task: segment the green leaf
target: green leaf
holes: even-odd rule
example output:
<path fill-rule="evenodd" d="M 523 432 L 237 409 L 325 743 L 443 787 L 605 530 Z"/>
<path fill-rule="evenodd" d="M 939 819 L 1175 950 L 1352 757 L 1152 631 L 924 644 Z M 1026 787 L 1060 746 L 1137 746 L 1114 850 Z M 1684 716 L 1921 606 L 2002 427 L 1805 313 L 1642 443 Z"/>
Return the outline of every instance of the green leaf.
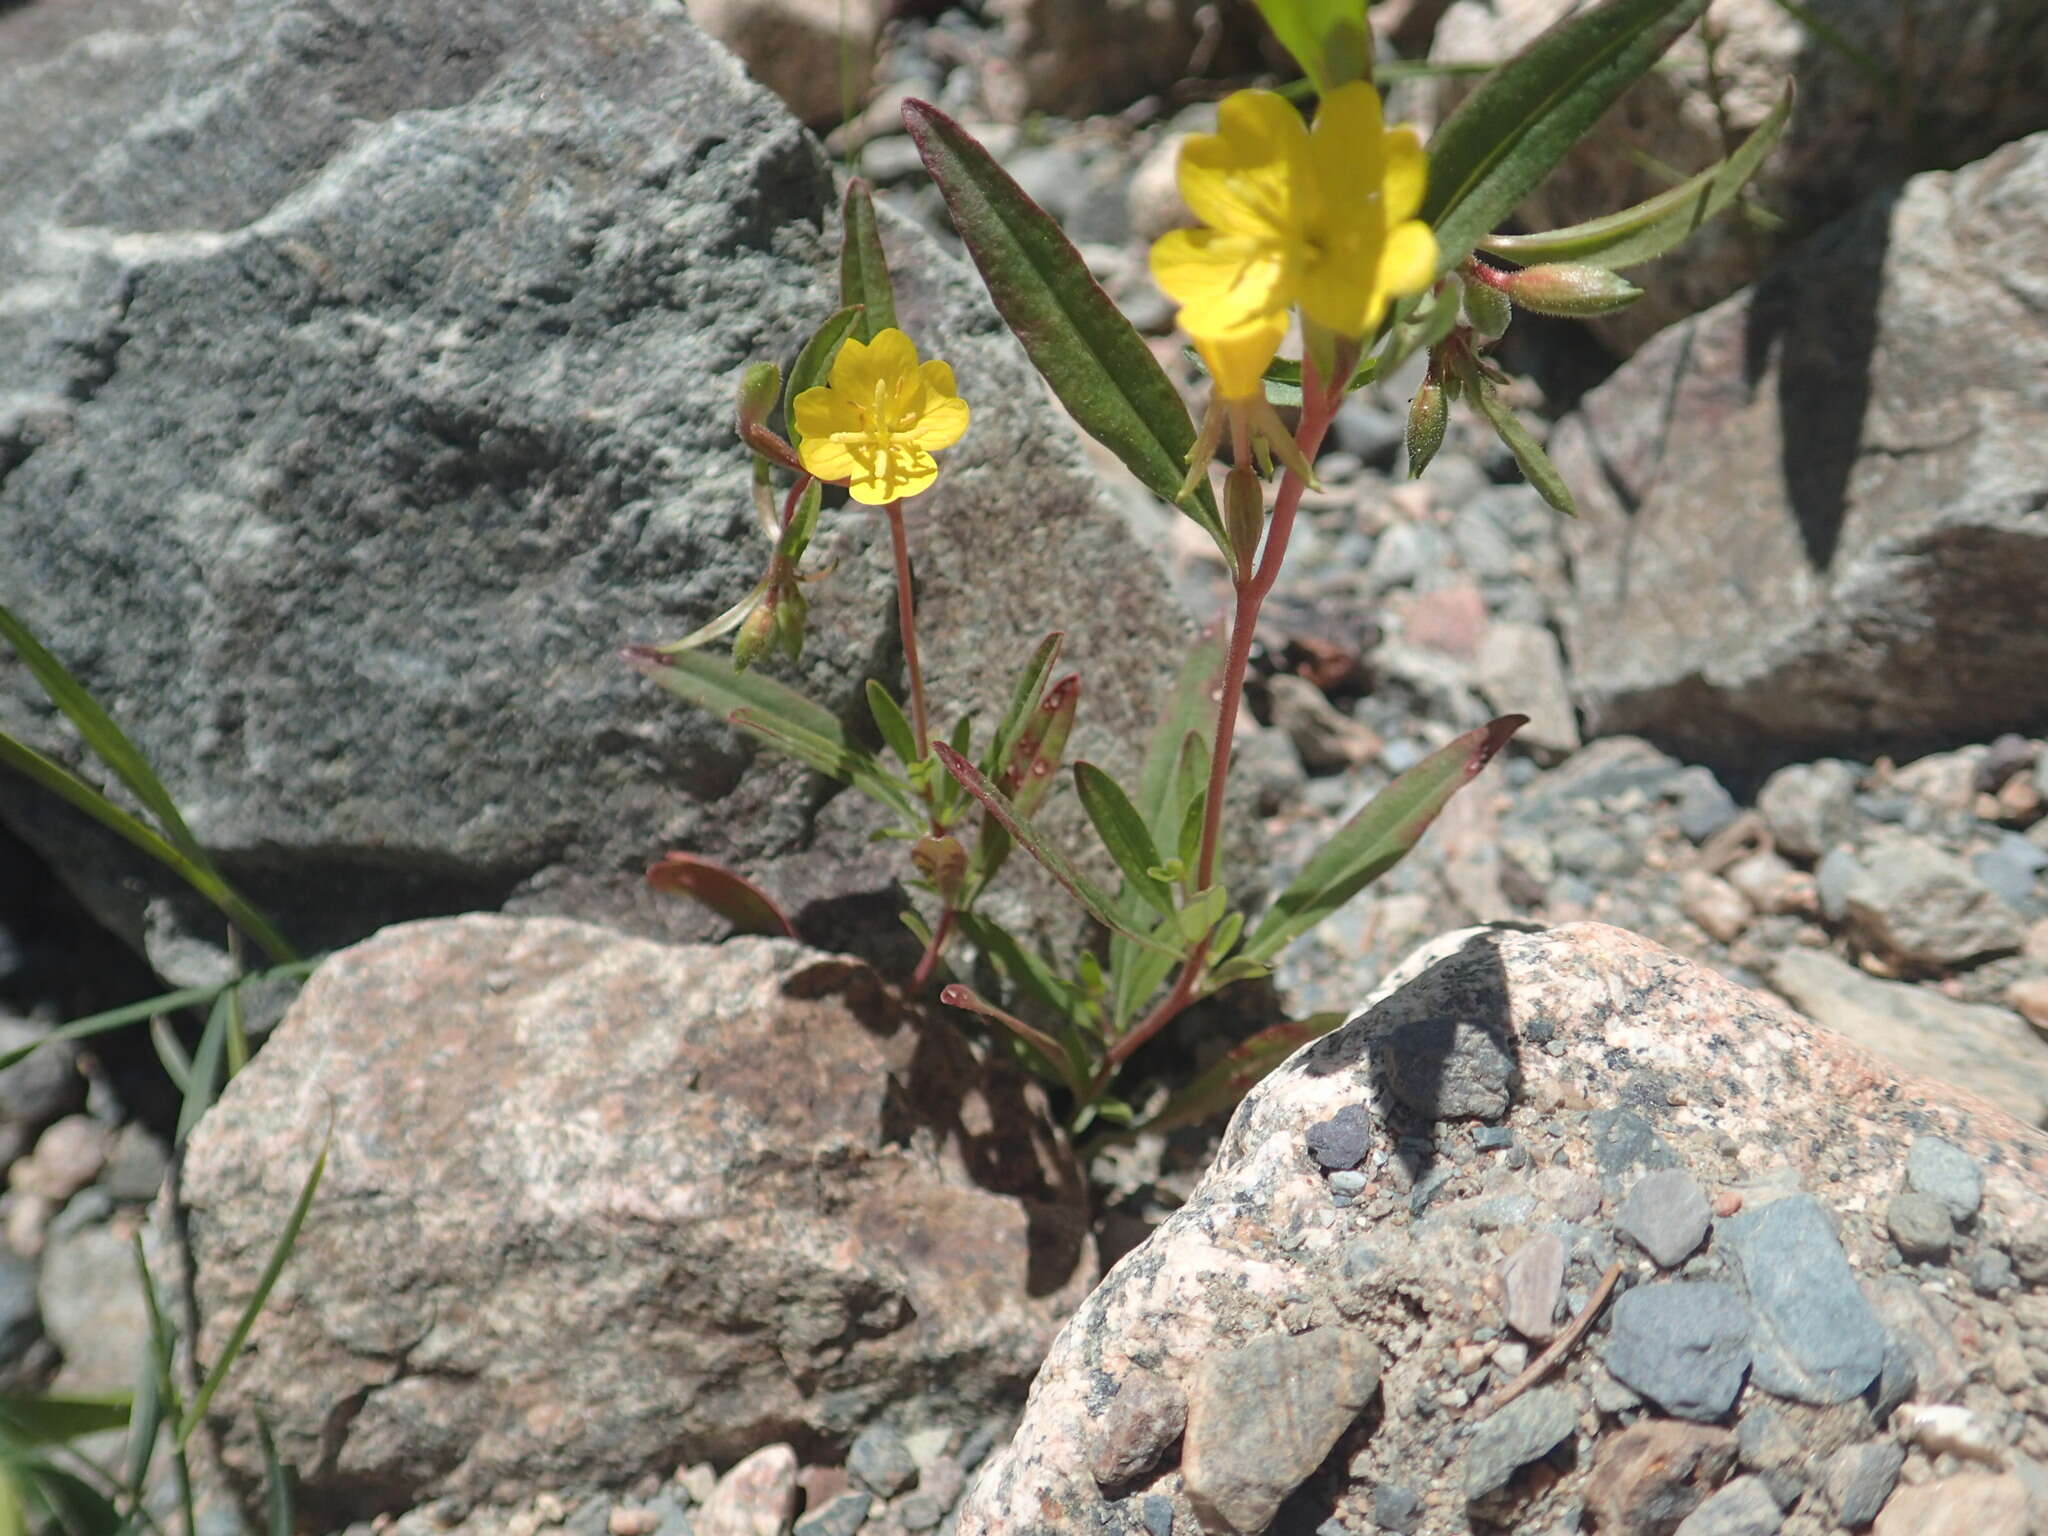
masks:
<path fill-rule="evenodd" d="M 265 1509 L 269 1536 L 294 1536 L 294 1520 L 290 1470 L 281 1461 L 267 1422 L 259 1412 L 256 1417 L 259 1442 L 265 1473 Z"/>
<path fill-rule="evenodd" d="M 979 764 L 985 776 L 993 777 L 1003 771 L 1034 710 L 1039 703 L 1064 641 L 1064 631 L 1054 631 L 1046 635 L 1037 646 L 1014 686 L 1010 701 Z M 956 750 L 966 751 L 956 740 Z"/>
<path fill-rule="evenodd" d="M 1464 389 L 1464 397 L 1481 413 L 1510 450 L 1523 474 L 1549 505 L 1566 516 L 1577 516 L 1575 501 L 1561 473 L 1516 414 L 1501 400 L 1491 384 L 1482 376 L 1468 355 L 1460 354 L 1454 364 Z"/>
<path fill-rule="evenodd" d="M 865 691 L 871 715 L 885 744 L 906 767 L 920 761 L 916 747 L 914 730 L 898 704 L 885 686 L 873 678 L 866 680 Z"/>
<path fill-rule="evenodd" d="M 1703 12 L 1708 0 L 1610 0 L 1557 22 L 1486 79 L 1429 140 L 1429 183 L 1421 215 L 1437 233 L 1439 272 L 1451 271 L 1520 204 L 1620 97 Z"/>
<path fill-rule="evenodd" d="M 1307 864 L 1262 917 L 1241 952 L 1250 959 L 1270 962 L 1294 939 L 1346 904 L 1357 892 L 1393 866 L 1418 841 L 1444 805 L 1491 761 L 1528 717 L 1509 714 L 1460 737 L 1407 771 L 1360 810 Z"/>
<path fill-rule="evenodd" d="M 210 1010 L 208 1020 L 189 1065 L 187 1085 L 181 1103 L 173 1146 L 182 1146 L 205 1112 L 214 1103 L 224 1078 L 224 1063 L 232 993 L 224 991 Z"/>
<path fill-rule="evenodd" d="M 853 786 L 906 817 L 915 818 L 922 812 L 908 786 L 888 773 L 876 757 L 851 740 L 837 718 L 790 687 L 756 671 L 739 672 L 723 659 L 696 651 L 667 655 L 645 647 L 630 647 L 621 654 L 626 661 L 661 686 L 824 773 Z"/>
<path fill-rule="evenodd" d="M 1535 234 L 1490 236 L 1480 241 L 1481 248 L 1524 264 L 1573 263 L 1620 270 L 1653 260 L 1667 253 L 1734 201 L 1781 137 L 1793 105 L 1794 91 L 1788 83 L 1777 105 L 1731 156 L 1682 183 L 1627 209 L 1561 229 Z"/>
<path fill-rule="evenodd" d="M 671 851 L 648 869 L 645 879 L 650 888 L 688 897 L 730 921 L 740 933 L 797 938 L 793 924 L 769 895 L 746 877 L 714 861 L 691 854 Z"/>
<path fill-rule="evenodd" d="M 261 1275 L 220 1356 L 206 1374 L 198 1392 L 178 1426 L 176 1445 L 182 1451 L 203 1419 L 212 1400 L 240 1354 L 284 1268 L 312 1206 L 328 1160 L 332 1131 L 330 1127 Z"/>
<path fill-rule="evenodd" d="M 39 1456 L 16 1463 L 15 1473 L 24 1480 L 25 1503 L 48 1522 L 45 1528 L 60 1531 L 67 1536 L 132 1536 L 133 1529 L 105 1495 L 78 1476 Z"/>
<path fill-rule="evenodd" d="M 961 931 L 989 960 L 1014 988 L 1029 997 L 1040 1007 L 1064 1018 L 1077 1013 L 1081 1000 L 1072 985 L 1058 975 L 1040 955 L 1017 939 L 1007 928 L 982 914 L 963 911 L 955 916 Z M 1054 1053 L 1055 1065 L 1060 1053 Z"/>
<path fill-rule="evenodd" d="M 1004 1026 L 1041 1062 L 1043 1074 L 1069 1088 L 1078 1098 L 1084 1093 L 1089 1071 L 1071 1034 L 1064 1040 L 1057 1040 L 981 998 L 973 989 L 959 983 L 951 983 L 941 990 L 941 1003 L 981 1015 Z"/>
<path fill-rule="evenodd" d="M 131 1420 L 132 1396 L 126 1393 L 89 1395 L 0 1393 L 0 1432 L 20 1445 L 60 1444 L 85 1435 L 125 1428 Z"/>
<path fill-rule="evenodd" d="M 1200 483 L 1187 502 L 1177 502 L 1196 430 L 1179 395 L 1144 340 L 1109 300 L 1063 232 L 956 122 L 925 102 L 909 100 L 902 117 L 1000 313 L 1056 395 L 1081 427 L 1116 455 L 1154 493 L 1178 506 L 1208 533 L 1228 561 L 1229 549 L 1212 491 Z"/>
<path fill-rule="evenodd" d="M 820 516 L 822 503 L 822 483 L 814 479 L 808 479 L 788 526 L 777 538 L 777 553 L 793 570 L 799 564 L 813 537 Z"/>
<path fill-rule="evenodd" d="M 801 439 L 795 425 L 794 402 L 804 391 L 826 384 L 832 364 L 841 346 L 860 318 L 860 309 L 848 307 L 839 310 L 826 319 L 801 350 L 791 369 L 784 399 L 784 412 L 791 439 L 800 444 Z"/>
<path fill-rule="evenodd" d="M 1241 1042 L 1165 1102 L 1138 1130 L 1157 1133 L 1200 1123 L 1235 1108 L 1249 1090 L 1301 1046 L 1343 1024 L 1345 1015 L 1332 1012 L 1314 1015 L 1309 1020 L 1274 1025 Z"/>
<path fill-rule="evenodd" d="M 1162 915 L 1171 916 L 1176 910 L 1173 894 L 1167 884 L 1150 873 L 1161 861 L 1149 830 L 1123 790 L 1108 773 L 1091 763 L 1079 760 L 1072 768 L 1079 799 L 1102 843 L 1124 877 L 1127 888 Z"/>
<path fill-rule="evenodd" d="M 1113 899 L 1076 870 L 1063 854 L 1042 839 L 1028 821 L 1017 814 L 1012 802 L 983 777 L 975 766 L 950 747 L 942 744 L 933 747 L 943 766 L 1063 888 L 1107 928 L 1145 947 L 1157 948 L 1153 940 L 1135 931 L 1119 912 Z"/>
<path fill-rule="evenodd" d="M 1187 651 L 1151 733 L 1141 765 L 1137 806 L 1157 844 L 1170 843 L 1178 829 L 1182 809 L 1175 792 L 1185 742 L 1194 739 L 1196 758 L 1206 760 L 1217 717 L 1216 697 L 1225 661 L 1225 645 L 1221 632 L 1206 633 Z"/>
<path fill-rule="evenodd" d="M 1277 40 L 1292 55 L 1319 96 L 1352 81 L 1373 77 L 1373 37 L 1366 18 L 1367 0 L 1256 0 L 1257 7 Z"/>
<path fill-rule="evenodd" d="M 1111 992 L 1111 1018 L 1114 1036 L 1120 1037 L 1141 1009 L 1154 997 L 1178 963 L 1175 956 L 1162 948 L 1141 948 L 1118 936 L 1112 936 L 1109 950 L 1113 982 Z M 1176 931 L 1170 923 L 1162 922 L 1161 929 L 1167 938 L 1172 938 Z"/>
<path fill-rule="evenodd" d="M 227 988 L 259 983 L 273 979 L 300 979 L 311 973 L 319 964 L 320 956 L 279 966 L 228 982 L 202 987 L 183 989 L 72 1021 L 29 1043 L 0 1053 L 0 1071 L 18 1062 L 52 1042 L 86 1037 L 150 1019 L 157 1014 L 214 1003 Z"/>
<path fill-rule="evenodd" d="M 127 1440 L 123 1484 L 132 1497 L 139 1497 L 146 1484 L 149 1468 L 154 1456 L 158 1434 L 166 1417 L 153 1341 L 145 1351 L 127 1425 Z"/>
<path fill-rule="evenodd" d="M 895 298 L 868 183 L 856 178 L 848 183 L 844 200 L 840 272 L 842 305 L 861 308 L 853 334 L 864 343 L 871 343 L 878 332 L 898 326 Z"/>
<path fill-rule="evenodd" d="M 1219 884 L 1207 887 L 1177 912 L 1177 920 L 1180 934 L 1190 947 L 1207 937 L 1223 918 L 1227 901 L 1226 889 Z"/>

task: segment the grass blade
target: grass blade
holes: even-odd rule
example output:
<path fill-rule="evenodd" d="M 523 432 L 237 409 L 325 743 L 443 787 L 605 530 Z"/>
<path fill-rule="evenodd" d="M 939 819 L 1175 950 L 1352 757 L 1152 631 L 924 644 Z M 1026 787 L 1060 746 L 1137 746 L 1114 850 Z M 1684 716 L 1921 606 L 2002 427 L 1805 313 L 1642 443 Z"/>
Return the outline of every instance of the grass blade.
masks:
<path fill-rule="evenodd" d="M 1268 963 L 1294 939 L 1343 906 L 1358 891 L 1394 865 L 1418 841 L 1444 805 L 1494 758 L 1528 717 L 1509 714 L 1461 736 L 1404 773 L 1365 806 L 1306 865 L 1262 917 L 1241 952 L 1245 958 Z"/>
<path fill-rule="evenodd" d="M 199 1120 L 216 1099 L 222 1082 L 230 1015 L 231 993 L 225 991 L 214 1003 L 199 1042 L 192 1056 L 173 1144 L 182 1147 Z"/>
<path fill-rule="evenodd" d="M 218 1360 L 208 1372 L 198 1392 L 180 1422 L 176 1443 L 181 1452 L 186 1446 L 241 1351 L 286 1264 L 312 1206 L 328 1160 L 332 1131 L 330 1127 L 291 1213 L 250 1298 Z"/>
<path fill-rule="evenodd" d="M 1523 264 L 1574 263 L 1620 270 L 1653 260 L 1667 253 L 1734 201 L 1781 137 L 1793 105 L 1794 91 L 1789 82 L 1777 105 L 1730 156 L 1680 184 L 1627 209 L 1561 229 L 1535 234 L 1490 236 L 1480 242 L 1480 247 Z"/>
<path fill-rule="evenodd" d="M 1035 365 L 1077 423 L 1118 457 L 1154 493 L 1177 506 L 1208 532 L 1228 560 L 1230 552 L 1211 489 L 1202 482 L 1185 503 L 1177 500 L 1196 432 L 1185 406 L 1148 345 L 1105 294 L 1064 232 L 960 125 L 926 102 L 909 100 L 902 117 L 997 307 Z"/>
<path fill-rule="evenodd" d="M 1613 104 L 1705 10 L 1706 0 L 1610 0 L 1560 20 L 1487 78 L 1432 137 L 1429 146 L 1429 182 L 1421 215 L 1437 232 L 1440 272 L 1452 270 L 1536 187 Z"/>
<path fill-rule="evenodd" d="M 229 988 L 277 979 L 300 979 L 311 973 L 318 965 L 319 957 L 279 966 L 226 983 L 178 990 L 66 1023 L 36 1041 L 0 1053 L 0 1070 L 5 1070 L 51 1042 L 82 1038 L 150 1019 L 154 1015 L 213 1003 Z"/>
<path fill-rule="evenodd" d="M 60 1444 L 84 1435 L 125 1428 L 131 1420 L 132 1395 L 126 1393 L 85 1395 L 0 1393 L 0 1433 L 21 1445 Z"/>
<path fill-rule="evenodd" d="M 294 1536 L 293 1509 L 289 1469 L 285 1467 L 279 1457 L 267 1421 L 259 1414 L 257 1420 L 259 1444 L 265 1470 L 265 1510 L 269 1536 Z"/>

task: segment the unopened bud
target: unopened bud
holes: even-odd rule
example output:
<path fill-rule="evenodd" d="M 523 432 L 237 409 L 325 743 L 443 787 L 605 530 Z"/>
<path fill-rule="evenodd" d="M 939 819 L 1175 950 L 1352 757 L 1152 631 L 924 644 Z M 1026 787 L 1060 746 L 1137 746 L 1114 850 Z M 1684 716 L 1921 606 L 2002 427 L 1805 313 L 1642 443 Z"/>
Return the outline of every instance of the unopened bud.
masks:
<path fill-rule="evenodd" d="M 809 603 L 795 582 L 790 582 L 778 595 L 773 607 L 776 638 L 785 656 L 793 663 L 801 659 Z"/>
<path fill-rule="evenodd" d="M 1525 268 L 1507 278 L 1507 291 L 1516 304 L 1538 313 L 1571 318 L 1590 318 L 1620 309 L 1640 298 L 1643 291 L 1614 271 L 1582 264 L 1556 264 Z"/>
<path fill-rule="evenodd" d="M 774 607 L 765 601 L 750 612 L 741 624 L 734 640 L 733 651 L 733 663 L 736 670 L 744 671 L 763 655 L 777 637 L 777 619 Z"/>
<path fill-rule="evenodd" d="M 1464 283 L 1463 302 L 1465 314 L 1475 334 L 1483 340 L 1494 340 L 1505 334 L 1513 319 L 1513 306 L 1507 293 L 1485 281 L 1468 277 Z"/>
<path fill-rule="evenodd" d="M 762 424 L 775 406 L 780 393 L 781 379 L 779 368 L 772 361 L 751 364 L 743 374 L 737 401 L 737 414 L 744 427 Z"/>
<path fill-rule="evenodd" d="M 1448 418 L 1448 401 L 1433 367 L 1412 399 L 1406 430 L 1406 447 L 1411 478 L 1420 476 L 1445 440 Z"/>
<path fill-rule="evenodd" d="M 941 898 L 950 905 L 956 901 L 967 873 L 968 857 L 962 844 L 950 835 L 925 835 L 914 844 L 911 851 L 912 862 Z"/>
<path fill-rule="evenodd" d="M 1265 522 L 1264 492 L 1261 482 L 1250 466 L 1241 465 L 1233 468 L 1225 478 L 1224 523 L 1239 580 L 1248 578 L 1254 569 Z"/>

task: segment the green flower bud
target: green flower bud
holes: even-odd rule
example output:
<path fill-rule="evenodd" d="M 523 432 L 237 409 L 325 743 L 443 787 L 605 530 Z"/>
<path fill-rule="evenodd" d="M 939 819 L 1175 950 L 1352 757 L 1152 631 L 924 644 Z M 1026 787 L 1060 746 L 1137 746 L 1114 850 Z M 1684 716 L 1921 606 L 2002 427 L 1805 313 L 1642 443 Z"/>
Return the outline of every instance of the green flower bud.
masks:
<path fill-rule="evenodd" d="M 1538 313 L 1569 318 L 1590 318 L 1620 309 L 1640 298 L 1643 291 L 1616 273 L 1603 268 L 1576 264 L 1556 264 L 1525 268 L 1507 278 L 1507 291 L 1516 304 Z"/>
<path fill-rule="evenodd" d="M 1476 335 L 1483 340 L 1490 341 L 1502 337 L 1513 319 L 1513 306 L 1507 293 L 1482 280 L 1467 278 L 1463 291 L 1463 305 L 1467 319 Z"/>
<path fill-rule="evenodd" d="M 737 402 L 737 413 L 742 426 L 757 426 L 764 422 L 774 407 L 780 395 L 781 379 L 779 367 L 771 362 L 751 364 L 743 374 Z"/>
<path fill-rule="evenodd" d="M 775 610 L 769 603 L 764 602 L 751 611 L 740 626 L 733 645 L 733 663 L 736 670 L 744 671 L 764 654 L 777 636 L 777 620 Z"/>
<path fill-rule="evenodd" d="M 968 870 L 968 855 L 960 842 L 951 835 L 925 835 L 912 846 L 911 855 L 913 864 L 944 901 L 950 905 L 956 902 Z"/>
<path fill-rule="evenodd" d="M 1238 465 L 1230 471 L 1225 479 L 1224 524 L 1229 541 L 1237 577 L 1241 580 L 1250 576 L 1255 567 L 1258 549 L 1265 525 L 1264 487 L 1249 465 Z"/>
<path fill-rule="evenodd" d="M 1433 366 L 1412 400 L 1406 430 L 1406 446 L 1411 477 L 1419 477 L 1442 445 L 1446 433 L 1449 409 L 1445 391 L 1439 383 Z"/>
<path fill-rule="evenodd" d="M 785 656 L 793 663 L 801 659 L 809 603 L 793 580 L 778 595 L 772 605 L 776 637 Z"/>

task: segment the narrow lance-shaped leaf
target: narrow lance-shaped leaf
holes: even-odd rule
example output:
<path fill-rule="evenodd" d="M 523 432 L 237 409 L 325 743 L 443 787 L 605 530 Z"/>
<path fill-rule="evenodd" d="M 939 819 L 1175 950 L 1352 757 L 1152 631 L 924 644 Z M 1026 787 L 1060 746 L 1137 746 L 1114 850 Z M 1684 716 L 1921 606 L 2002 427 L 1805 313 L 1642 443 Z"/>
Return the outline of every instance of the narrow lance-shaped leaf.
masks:
<path fill-rule="evenodd" d="M 1421 215 L 1437 233 L 1440 272 L 1452 270 L 1538 185 L 1609 108 L 1705 10 L 1707 0 L 1610 0 L 1560 20 L 1485 80 L 1432 137 L 1429 144 L 1429 182 Z"/>
<path fill-rule="evenodd" d="M 1151 872 L 1161 861 L 1150 831 L 1123 790 L 1109 774 L 1090 762 L 1076 762 L 1073 771 L 1078 797 L 1105 848 L 1117 866 L 1130 890 L 1162 915 L 1173 915 L 1176 909 L 1170 887 Z"/>
<path fill-rule="evenodd" d="M 871 343 L 877 333 L 898 326 L 893 287 L 880 237 L 870 190 L 866 182 L 857 178 L 849 182 L 844 199 L 840 273 L 842 305 L 861 307 L 853 334 L 864 343 Z"/>
<path fill-rule="evenodd" d="M 846 306 L 828 317 L 801 350 L 791 369 L 784 401 L 785 417 L 793 440 L 800 442 L 794 419 L 794 401 L 806 391 L 826 383 L 833 362 L 841 346 L 860 318 L 860 309 Z"/>
<path fill-rule="evenodd" d="M 907 768 L 920 760 L 917 753 L 914 729 L 901 708 L 885 686 L 871 677 L 864 685 L 871 715 L 885 744 Z"/>
<path fill-rule="evenodd" d="M 1076 870 L 1063 854 L 1042 839 L 1027 819 L 1019 814 L 1008 798 L 988 782 L 971 763 L 944 743 L 933 747 L 943 766 L 1067 892 L 1107 928 L 1146 948 L 1159 948 L 1153 940 L 1135 931 L 1119 914 L 1113 899 Z"/>
<path fill-rule="evenodd" d="M 0 1433 L 20 1445 L 60 1444 L 87 1435 L 127 1427 L 132 1407 L 131 1394 L 0 1393 Z"/>
<path fill-rule="evenodd" d="M 1180 808 L 1175 799 L 1176 776 L 1185 741 L 1192 735 L 1197 739 L 1197 755 L 1205 754 L 1217 719 L 1217 695 L 1225 658 L 1224 640 L 1220 630 L 1211 630 L 1196 641 L 1186 654 L 1149 739 L 1140 772 L 1137 806 L 1153 836 L 1155 844 L 1170 842 L 1178 827 Z"/>
<path fill-rule="evenodd" d="M 83 1038 L 147 1020 L 158 1014 L 214 1003 L 228 988 L 276 979 L 300 979 L 311 973 L 318 963 L 318 956 L 224 983 L 176 991 L 68 1022 L 31 1042 L 0 1053 L 0 1071 L 11 1066 L 53 1042 Z"/>
<path fill-rule="evenodd" d="M 650 888 L 688 897 L 729 920 L 740 933 L 798 937 L 792 923 L 766 892 L 742 875 L 718 863 L 689 853 L 670 851 L 648 869 L 645 879 Z"/>
<path fill-rule="evenodd" d="M 1009 703 L 997 727 L 981 765 L 984 775 L 993 776 L 1003 773 L 1018 739 L 1025 730 L 1031 712 L 1039 703 L 1064 641 L 1064 631 L 1052 631 L 1039 642 L 1014 686 Z"/>
<path fill-rule="evenodd" d="M 1561 473 L 1525 425 L 1503 401 L 1468 356 L 1459 354 L 1454 365 L 1463 387 L 1463 396 L 1483 415 L 1510 451 L 1529 482 L 1554 509 L 1568 516 L 1577 516 L 1575 501 Z"/>
<path fill-rule="evenodd" d="M 1262 917 L 1241 952 L 1247 958 L 1269 962 L 1294 939 L 1343 906 L 1352 896 L 1395 864 L 1417 842 L 1451 796 L 1478 774 L 1527 720 L 1526 716 L 1509 714 L 1458 738 L 1401 775 L 1340 829 L 1308 863 Z"/>
<path fill-rule="evenodd" d="M 1049 687 L 1038 707 L 1028 719 L 1025 732 L 1013 749 L 1002 787 L 1009 794 L 1019 814 L 1033 816 L 1051 788 L 1077 717 L 1080 677 L 1072 673 Z"/>
<path fill-rule="evenodd" d="M 941 990 L 941 1003 L 978 1014 L 1002 1025 L 1027 1044 L 1043 1060 L 1047 1073 L 1079 1095 L 1086 1080 L 1085 1074 L 1076 1072 L 1067 1052 L 1050 1036 L 989 1003 L 964 984 L 952 983 Z"/>
<path fill-rule="evenodd" d="M 1064 233 L 957 123 L 927 103 L 911 99 L 903 106 L 903 119 L 999 311 L 1047 382 L 1081 427 L 1112 451 L 1155 495 L 1176 502 L 1196 433 L 1182 400 L 1143 338 L 1108 298 Z M 1179 507 L 1208 532 L 1228 560 L 1228 549 L 1214 495 L 1204 482 Z"/>
<path fill-rule="evenodd" d="M 1730 156 L 1680 184 L 1627 209 L 1557 230 L 1525 235 L 1491 235 L 1480 242 L 1482 248 L 1529 266 L 1540 263 L 1573 263 L 1620 270 L 1653 260 L 1669 252 L 1735 200 L 1781 137 L 1793 106 L 1794 90 L 1788 83 L 1777 105 Z"/>
<path fill-rule="evenodd" d="M 1273 34 L 1299 64 L 1318 95 L 1325 95 L 1351 81 L 1373 77 L 1373 37 L 1366 18 L 1367 0 L 1256 0 L 1257 7 Z"/>

